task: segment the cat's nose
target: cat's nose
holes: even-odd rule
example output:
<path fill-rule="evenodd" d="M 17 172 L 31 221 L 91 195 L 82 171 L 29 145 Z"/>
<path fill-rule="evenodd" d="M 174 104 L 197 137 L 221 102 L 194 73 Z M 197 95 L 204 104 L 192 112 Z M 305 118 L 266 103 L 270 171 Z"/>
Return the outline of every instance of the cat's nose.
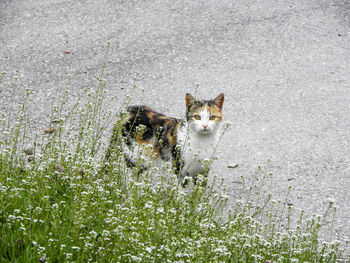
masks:
<path fill-rule="evenodd" d="M 202 125 L 205 130 L 208 126 L 207 124 L 206 124 L 204 124 Z"/>

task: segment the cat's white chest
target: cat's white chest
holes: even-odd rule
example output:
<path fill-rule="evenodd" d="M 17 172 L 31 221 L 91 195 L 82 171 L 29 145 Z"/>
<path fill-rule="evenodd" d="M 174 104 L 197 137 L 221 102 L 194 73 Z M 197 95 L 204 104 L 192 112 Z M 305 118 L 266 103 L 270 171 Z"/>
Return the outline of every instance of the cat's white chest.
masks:
<path fill-rule="evenodd" d="M 208 161 L 212 159 L 218 142 L 218 138 L 217 134 L 199 134 L 191 131 L 187 129 L 180 131 L 178 140 L 181 147 L 181 152 L 184 163 L 183 171 L 188 174 L 203 173 L 208 168 Z"/>
<path fill-rule="evenodd" d="M 186 147 L 188 157 L 193 156 L 198 156 L 199 159 L 207 159 L 211 158 L 214 153 L 215 145 L 216 143 L 215 136 L 202 135 L 200 136 L 196 135 L 192 136 L 190 134 Z"/>

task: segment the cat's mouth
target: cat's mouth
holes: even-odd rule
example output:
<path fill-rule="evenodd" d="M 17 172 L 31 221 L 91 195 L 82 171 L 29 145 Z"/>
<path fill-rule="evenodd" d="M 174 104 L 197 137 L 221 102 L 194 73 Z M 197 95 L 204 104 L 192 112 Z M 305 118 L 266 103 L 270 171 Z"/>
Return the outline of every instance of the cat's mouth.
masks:
<path fill-rule="evenodd" d="M 201 134 L 207 134 L 211 132 L 211 130 L 207 129 L 203 129 L 198 132 Z"/>

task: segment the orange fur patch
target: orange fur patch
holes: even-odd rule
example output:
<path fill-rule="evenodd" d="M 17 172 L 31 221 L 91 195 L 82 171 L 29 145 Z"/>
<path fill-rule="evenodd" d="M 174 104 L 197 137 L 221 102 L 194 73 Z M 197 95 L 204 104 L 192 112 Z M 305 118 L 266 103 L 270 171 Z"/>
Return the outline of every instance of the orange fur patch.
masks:
<path fill-rule="evenodd" d="M 218 122 L 222 121 L 222 112 L 220 108 L 216 106 L 212 106 L 211 108 L 210 106 L 209 112 L 211 115 L 215 115 L 216 116 L 215 121 Z"/>

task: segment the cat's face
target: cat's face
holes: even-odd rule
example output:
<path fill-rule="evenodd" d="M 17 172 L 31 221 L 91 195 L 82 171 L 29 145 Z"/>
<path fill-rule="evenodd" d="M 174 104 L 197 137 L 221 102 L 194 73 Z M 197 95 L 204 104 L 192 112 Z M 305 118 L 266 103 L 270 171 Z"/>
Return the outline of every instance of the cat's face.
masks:
<path fill-rule="evenodd" d="M 189 126 L 192 130 L 200 134 L 210 134 L 216 131 L 219 127 L 222 120 L 222 107 L 224 100 L 224 94 L 218 95 L 215 99 L 211 100 L 205 100 L 201 101 L 197 100 L 191 95 L 187 93 L 186 96 L 186 109 L 187 107 L 186 115 Z"/>

